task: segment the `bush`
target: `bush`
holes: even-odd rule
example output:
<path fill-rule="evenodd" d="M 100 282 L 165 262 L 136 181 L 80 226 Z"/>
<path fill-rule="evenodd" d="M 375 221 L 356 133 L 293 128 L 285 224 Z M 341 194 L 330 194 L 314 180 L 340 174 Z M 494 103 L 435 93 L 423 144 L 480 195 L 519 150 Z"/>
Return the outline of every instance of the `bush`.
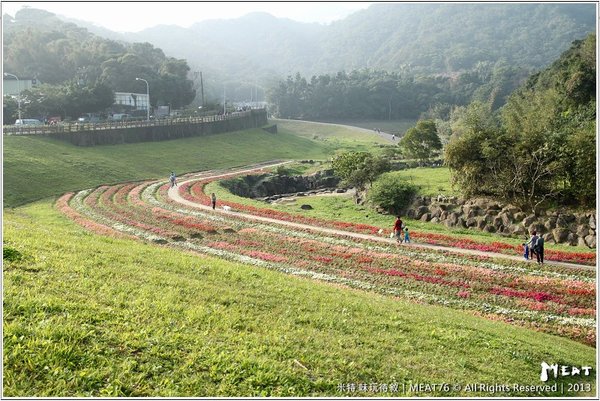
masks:
<path fill-rule="evenodd" d="M 406 209 L 418 191 L 417 187 L 411 184 L 394 172 L 390 172 L 381 175 L 373 184 L 372 188 L 369 190 L 368 199 L 375 207 L 380 207 L 393 214 L 398 214 Z"/>
<path fill-rule="evenodd" d="M 22 259 L 22 254 L 18 251 L 15 249 L 8 247 L 4 246 L 6 247 L 3 247 L 3 260 L 11 261 L 16 261 Z"/>

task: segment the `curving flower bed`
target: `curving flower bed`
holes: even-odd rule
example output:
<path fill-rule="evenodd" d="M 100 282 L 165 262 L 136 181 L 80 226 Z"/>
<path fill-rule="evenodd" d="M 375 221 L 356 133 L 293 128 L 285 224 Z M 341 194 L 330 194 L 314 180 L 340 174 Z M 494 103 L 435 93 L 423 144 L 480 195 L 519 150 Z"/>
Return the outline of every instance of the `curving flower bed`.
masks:
<path fill-rule="evenodd" d="M 220 201 L 221 204 L 249 214 L 304 224 L 337 229 L 366 234 L 387 236 L 390 232 L 389 228 L 370 225 L 329 220 L 323 220 L 275 210 L 270 208 L 266 205 L 262 208 L 251 206 L 229 201 Z M 417 231 L 411 231 L 411 237 L 413 241 L 435 245 L 512 255 L 523 255 L 523 247 L 497 241 L 489 243 L 483 243 L 463 238 L 458 238 L 451 235 L 432 233 L 424 233 Z M 544 255 L 546 260 L 575 263 L 592 266 L 596 266 L 596 252 L 574 252 L 546 249 Z M 205 179 L 196 181 L 189 181 L 180 187 L 179 192 L 184 199 L 205 205 L 210 205 L 210 196 L 203 191 L 206 185 L 219 179 Z"/>
<path fill-rule="evenodd" d="M 324 234 L 313 231 L 255 221 L 251 219 L 187 207 L 172 201 L 167 196 L 168 184 L 161 182 L 143 182 L 106 186 L 79 192 L 74 196 L 67 194 L 59 199 L 56 206 L 67 216 L 83 224 L 85 228 L 106 235 L 123 234 L 180 248 L 205 253 L 284 272 L 391 295 L 411 300 L 467 310 L 491 319 L 496 319 L 575 339 L 592 345 L 595 341 L 596 283 L 593 269 L 550 266 L 541 268 L 536 265 L 505 259 L 410 247 L 399 247 L 365 238 L 357 239 L 344 235 Z M 225 202 L 235 209 L 262 216 L 364 233 L 378 232 L 378 227 L 339 222 L 330 223 L 311 218 L 302 218 L 286 213 Z M 209 179 L 182 184 L 178 190 L 186 199 L 208 205 L 211 199 L 202 191 Z M 496 247 L 503 250 L 507 245 L 499 243 Z M 444 238 L 429 237 L 432 241 Z"/>

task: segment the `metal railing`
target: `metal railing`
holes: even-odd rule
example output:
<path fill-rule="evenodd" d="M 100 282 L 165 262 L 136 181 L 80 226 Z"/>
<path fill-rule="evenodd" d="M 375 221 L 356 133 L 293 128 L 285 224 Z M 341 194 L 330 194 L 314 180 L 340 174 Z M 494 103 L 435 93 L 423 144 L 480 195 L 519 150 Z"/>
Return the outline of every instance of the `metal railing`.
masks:
<path fill-rule="evenodd" d="M 110 121 L 95 123 L 83 123 L 79 122 L 65 123 L 60 123 L 52 125 L 33 125 L 17 126 L 13 125 L 3 126 L 2 130 L 4 135 L 29 135 L 57 133 L 76 133 L 80 131 L 88 131 L 105 130 L 129 128 L 167 126 L 183 124 L 199 124 L 240 118 L 245 117 L 251 114 L 251 110 L 246 111 L 236 112 L 221 115 L 215 115 L 199 117 L 182 117 L 158 119 L 148 121 L 144 120 L 126 121 Z"/>

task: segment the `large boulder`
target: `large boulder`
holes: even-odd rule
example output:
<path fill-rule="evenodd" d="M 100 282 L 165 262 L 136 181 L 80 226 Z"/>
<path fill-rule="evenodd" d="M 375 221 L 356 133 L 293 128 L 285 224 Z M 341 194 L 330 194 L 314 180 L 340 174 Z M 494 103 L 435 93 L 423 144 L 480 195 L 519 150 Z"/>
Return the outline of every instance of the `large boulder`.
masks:
<path fill-rule="evenodd" d="M 428 213 L 429 209 L 428 210 L 427 206 L 420 206 L 416 208 L 414 212 L 414 219 L 420 219 L 424 214 Z"/>
<path fill-rule="evenodd" d="M 585 237 L 585 242 L 588 247 L 592 248 L 596 248 L 596 235 L 589 235 Z"/>
<path fill-rule="evenodd" d="M 477 218 L 477 228 L 481 230 L 483 230 L 486 226 L 488 222 L 487 221 L 485 216 L 481 216 Z"/>
<path fill-rule="evenodd" d="M 495 231 L 497 230 L 495 226 L 491 225 L 487 225 L 484 227 L 484 231 L 491 233 L 497 232 Z"/>
<path fill-rule="evenodd" d="M 523 235 L 527 234 L 526 231 L 525 227 L 524 227 L 520 224 L 516 224 L 514 225 L 510 225 L 510 233 L 513 235 L 523 236 Z"/>
<path fill-rule="evenodd" d="M 588 246 L 586 242 L 584 237 L 578 236 L 577 239 L 577 245 L 581 247 L 586 247 Z"/>
<path fill-rule="evenodd" d="M 543 235 L 542 236 L 543 240 L 544 238 L 545 243 L 549 243 L 550 241 L 554 242 L 555 240 L 553 234 L 550 232 Z"/>
<path fill-rule="evenodd" d="M 569 233 L 567 237 L 567 242 L 568 244 L 573 246 L 577 245 L 578 241 L 578 237 L 573 233 Z"/>
<path fill-rule="evenodd" d="M 544 225 L 538 222 L 536 222 L 531 224 L 530 224 L 528 228 L 528 232 L 531 233 L 534 231 L 535 231 L 539 234 L 543 234 L 547 232 L 548 231 Z"/>
<path fill-rule="evenodd" d="M 584 237 L 589 234 L 589 227 L 586 225 L 579 225 L 576 230 L 576 234 L 580 237 Z"/>
<path fill-rule="evenodd" d="M 526 216 L 522 221 L 522 222 L 525 227 L 529 227 L 537 218 L 534 214 L 533 214 Z"/>
<path fill-rule="evenodd" d="M 557 217 L 549 217 L 544 224 L 544 225 L 548 231 L 551 231 L 556 228 Z"/>
<path fill-rule="evenodd" d="M 562 228 L 557 228 L 552 231 L 552 232 L 556 242 L 559 243 L 564 243 L 568 241 L 568 235 L 570 234 L 569 230 Z"/>
<path fill-rule="evenodd" d="M 430 213 L 424 213 L 419 220 L 425 222 L 430 221 L 432 217 L 432 214 Z"/>
<path fill-rule="evenodd" d="M 466 220 L 466 226 L 469 227 L 477 227 L 477 225 L 478 223 L 476 218 L 475 217 L 471 217 Z"/>

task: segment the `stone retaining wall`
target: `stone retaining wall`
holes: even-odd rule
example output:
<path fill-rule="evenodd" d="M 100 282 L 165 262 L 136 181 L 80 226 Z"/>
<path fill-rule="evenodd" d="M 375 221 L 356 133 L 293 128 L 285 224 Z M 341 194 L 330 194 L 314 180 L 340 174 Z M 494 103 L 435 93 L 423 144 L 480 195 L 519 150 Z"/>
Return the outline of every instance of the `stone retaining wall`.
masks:
<path fill-rule="evenodd" d="M 558 243 L 596 248 L 596 212 L 578 213 L 563 211 L 557 211 L 543 212 L 537 215 L 526 213 L 514 205 L 503 205 L 492 200 L 480 199 L 465 200 L 454 198 L 445 198 L 417 197 L 405 213 L 408 218 L 431 222 L 444 224 L 449 227 L 459 227 L 476 229 L 508 236 L 523 237 L 527 236 L 534 230 L 541 234 L 547 243 Z"/>

